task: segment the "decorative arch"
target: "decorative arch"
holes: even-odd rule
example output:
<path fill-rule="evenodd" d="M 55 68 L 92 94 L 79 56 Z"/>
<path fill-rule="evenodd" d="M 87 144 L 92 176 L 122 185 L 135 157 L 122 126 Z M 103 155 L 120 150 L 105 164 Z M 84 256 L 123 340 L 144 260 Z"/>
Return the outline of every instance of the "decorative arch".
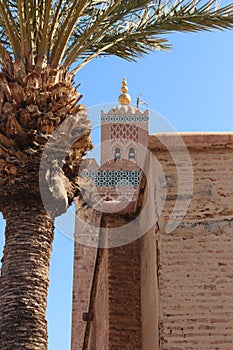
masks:
<path fill-rule="evenodd" d="M 127 147 L 126 154 L 127 159 L 132 161 L 135 160 L 136 160 L 137 152 L 137 146 L 136 142 L 130 142 Z"/>
<path fill-rule="evenodd" d="M 136 157 L 135 152 L 136 154 L 135 150 L 135 147 L 131 146 L 128 150 L 128 159 L 131 160 L 135 160 Z"/>
<path fill-rule="evenodd" d="M 113 151 L 113 157 L 114 161 L 115 161 L 122 158 L 122 149 L 119 145 L 115 145 Z"/>

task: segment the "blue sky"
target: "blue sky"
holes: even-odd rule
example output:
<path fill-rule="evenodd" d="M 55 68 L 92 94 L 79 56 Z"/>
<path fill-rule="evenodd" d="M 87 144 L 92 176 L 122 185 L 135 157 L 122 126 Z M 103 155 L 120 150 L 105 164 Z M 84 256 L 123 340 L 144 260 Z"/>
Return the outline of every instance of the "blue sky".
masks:
<path fill-rule="evenodd" d="M 96 59 L 78 73 L 76 79 L 77 83 L 81 83 L 79 90 L 84 96 L 81 102 L 90 107 L 99 104 L 116 102 L 120 91 L 122 76 L 127 78 L 129 91 L 134 104 L 139 93 L 142 93 L 142 98 L 147 101 L 149 108 L 156 111 L 169 121 L 177 131 L 233 131 L 233 99 L 232 95 L 233 79 L 233 32 L 228 31 L 224 32 L 220 32 L 193 34 L 173 34 L 168 37 L 174 46 L 170 52 L 157 52 L 141 59 L 136 63 L 129 63 L 117 58 Z M 72 273 L 73 263 L 73 241 L 56 230 L 51 266 L 51 281 L 48 304 L 49 340 L 49 350 L 70 350 L 71 320 Z M 4 222 L 0 219 L 0 256 L 2 251 L 4 226 Z M 74 229 L 71 224 L 68 229 L 72 237 Z M 98 115 L 96 120 L 98 124 Z"/>

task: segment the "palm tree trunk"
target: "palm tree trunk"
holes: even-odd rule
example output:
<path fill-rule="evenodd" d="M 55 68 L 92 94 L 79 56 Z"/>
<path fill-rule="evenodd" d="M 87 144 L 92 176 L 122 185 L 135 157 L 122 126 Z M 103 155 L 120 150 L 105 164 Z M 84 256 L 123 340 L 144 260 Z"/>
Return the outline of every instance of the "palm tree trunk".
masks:
<path fill-rule="evenodd" d="M 47 350 L 47 325 L 46 316 L 47 298 L 49 282 L 49 269 L 54 231 L 53 221 L 44 209 L 40 201 L 34 198 L 27 201 L 22 198 L 18 197 L 13 200 L 10 206 L 6 204 L 3 210 L 3 214 L 6 220 L 5 240 L 4 255 L 2 261 L 2 267 L 0 281 L 0 350 Z"/>

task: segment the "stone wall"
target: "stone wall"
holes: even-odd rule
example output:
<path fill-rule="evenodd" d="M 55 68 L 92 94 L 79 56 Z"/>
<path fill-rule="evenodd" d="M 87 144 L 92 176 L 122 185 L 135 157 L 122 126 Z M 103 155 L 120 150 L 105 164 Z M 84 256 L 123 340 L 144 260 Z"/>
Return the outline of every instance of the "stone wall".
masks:
<path fill-rule="evenodd" d="M 159 296 L 158 302 L 159 312 L 158 328 L 159 336 L 159 349 L 174 350 L 228 350 L 233 349 L 233 194 L 233 135 L 217 134 L 190 134 L 183 137 L 191 157 L 194 177 L 191 201 L 186 214 L 179 226 L 172 232 L 166 232 L 166 224 L 174 206 L 178 191 L 177 165 L 184 168 L 188 166 L 183 162 L 181 157 L 179 163 L 174 166 L 174 159 L 153 136 L 150 140 L 150 147 L 162 167 L 167 180 L 167 192 L 166 201 L 158 222 L 156 231 L 145 237 L 146 241 L 155 237 L 157 248 L 157 269 Z M 185 206 L 189 192 L 188 188 L 180 196 L 180 200 Z M 142 256 L 146 254 L 145 250 L 147 246 L 145 242 Z M 150 350 L 146 345 L 142 350 Z"/>

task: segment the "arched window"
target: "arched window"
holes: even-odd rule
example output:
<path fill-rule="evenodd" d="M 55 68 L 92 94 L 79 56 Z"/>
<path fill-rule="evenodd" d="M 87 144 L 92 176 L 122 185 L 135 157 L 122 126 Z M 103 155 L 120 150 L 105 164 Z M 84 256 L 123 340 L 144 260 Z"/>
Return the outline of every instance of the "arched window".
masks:
<path fill-rule="evenodd" d="M 120 148 L 116 148 L 115 151 L 114 158 L 115 162 L 116 160 L 121 158 L 121 153 Z"/>
<path fill-rule="evenodd" d="M 129 160 L 134 159 L 135 161 L 135 152 L 134 148 L 131 147 L 129 150 L 128 157 Z"/>

